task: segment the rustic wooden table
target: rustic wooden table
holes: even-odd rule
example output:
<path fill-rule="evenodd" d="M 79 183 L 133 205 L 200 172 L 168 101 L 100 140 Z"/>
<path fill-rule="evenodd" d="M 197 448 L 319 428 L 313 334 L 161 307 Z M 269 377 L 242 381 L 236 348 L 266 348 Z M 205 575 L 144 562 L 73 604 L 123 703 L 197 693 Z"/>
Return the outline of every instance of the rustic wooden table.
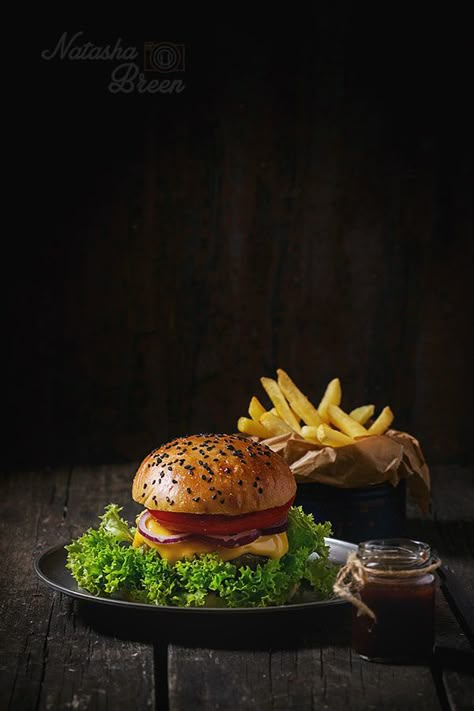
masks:
<path fill-rule="evenodd" d="M 34 575 L 32 561 L 42 551 L 79 534 L 94 523 L 107 502 L 128 503 L 133 466 L 106 466 L 97 468 L 72 467 L 8 475 L 2 479 L 1 554 L 4 571 L 1 580 L 1 709 L 154 709 L 176 711 L 223 709 L 294 710 L 316 709 L 472 709 L 474 704 L 473 651 L 441 593 L 437 602 L 437 649 L 430 666 L 377 665 L 362 661 L 350 650 L 347 608 L 338 606 L 338 615 L 317 620 L 294 618 L 281 622 L 276 617 L 266 629 L 247 624 L 231 629 L 186 629 L 162 620 L 158 625 L 143 615 L 126 619 L 72 599 L 47 589 Z M 433 470 L 433 516 L 423 519 L 410 509 L 410 535 L 430 541 L 446 562 L 451 565 L 472 600 L 474 587 L 474 478 L 471 469 L 445 466 Z"/>

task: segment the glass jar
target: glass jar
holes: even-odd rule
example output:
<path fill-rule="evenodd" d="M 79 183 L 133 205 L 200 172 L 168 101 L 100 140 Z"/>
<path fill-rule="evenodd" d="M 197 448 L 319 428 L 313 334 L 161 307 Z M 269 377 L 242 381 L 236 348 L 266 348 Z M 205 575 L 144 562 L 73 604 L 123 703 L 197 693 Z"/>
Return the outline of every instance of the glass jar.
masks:
<path fill-rule="evenodd" d="M 352 621 L 352 647 L 363 658 L 371 661 L 398 662 L 425 660 L 432 654 L 434 642 L 434 617 L 435 581 L 430 546 L 422 542 L 404 539 L 369 540 L 358 545 L 357 558 L 364 570 L 364 583 L 359 592 L 360 600 L 375 614 L 375 619 L 354 607 Z"/>

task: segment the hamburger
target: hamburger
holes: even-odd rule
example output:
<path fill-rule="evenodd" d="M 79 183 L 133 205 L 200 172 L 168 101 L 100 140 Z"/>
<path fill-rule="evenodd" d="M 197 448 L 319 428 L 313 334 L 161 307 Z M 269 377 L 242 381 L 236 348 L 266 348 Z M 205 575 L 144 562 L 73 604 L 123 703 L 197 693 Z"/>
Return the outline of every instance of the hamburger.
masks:
<path fill-rule="evenodd" d="M 91 529 L 67 547 L 67 565 L 80 587 L 96 595 L 120 597 L 124 599 L 160 605 L 250 607 L 282 604 L 300 599 L 309 591 L 313 599 L 331 596 L 335 573 L 324 538 L 330 535 L 330 523 L 318 524 L 300 508 L 292 506 L 296 491 L 295 479 L 288 464 L 267 446 L 240 435 L 214 434 L 199 434 L 176 439 L 152 451 L 141 463 L 133 480 L 132 497 L 142 508 L 136 519 L 136 527 L 132 527 L 120 516 L 121 508 L 116 504 L 107 505 L 98 529 Z"/>
<path fill-rule="evenodd" d="M 144 459 L 133 480 L 132 499 L 147 508 L 139 517 L 133 546 L 145 545 L 159 552 L 160 556 L 171 563 L 203 553 L 215 553 L 221 560 L 228 561 L 251 555 L 277 561 L 288 552 L 287 528 L 288 524 L 288 512 L 296 493 L 295 479 L 288 464 L 268 447 L 240 436 L 199 434 L 189 437 L 181 437 L 155 450 Z"/>

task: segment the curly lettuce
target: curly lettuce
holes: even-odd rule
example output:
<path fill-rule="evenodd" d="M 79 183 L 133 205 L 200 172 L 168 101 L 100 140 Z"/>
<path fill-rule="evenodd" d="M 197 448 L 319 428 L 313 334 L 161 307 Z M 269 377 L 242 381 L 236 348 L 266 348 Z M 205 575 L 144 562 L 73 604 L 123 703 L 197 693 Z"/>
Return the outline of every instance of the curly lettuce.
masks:
<path fill-rule="evenodd" d="M 331 534 L 330 523 L 316 524 L 311 514 L 305 514 L 301 507 L 291 507 L 288 517 L 288 552 L 279 560 L 267 560 L 251 568 L 247 565 L 239 566 L 223 561 L 214 553 L 202 554 L 170 564 L 154 550 L 143 546 L 134 549 L 131 545 L 135 531 L 120 516 L 121 508 L 113 503 L 106 507 L 98 529 L 90 529 L 82 536 L 67 546 L 67 566 L 80 587 L 95 595 L 113 596 L 156 605 L 250 607 L 277 605 L 288 603 L 298 590 L 310 589 L 314 600 L 331 597 L 336 570 L 329 560 L 329 550 L 323 539 Z"/>

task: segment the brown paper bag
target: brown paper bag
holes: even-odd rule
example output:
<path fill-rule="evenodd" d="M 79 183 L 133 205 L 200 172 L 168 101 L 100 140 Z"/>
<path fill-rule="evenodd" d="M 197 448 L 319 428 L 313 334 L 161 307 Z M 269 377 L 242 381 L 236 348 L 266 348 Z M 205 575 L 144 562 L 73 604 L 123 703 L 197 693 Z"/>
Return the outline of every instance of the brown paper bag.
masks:
<path fill-rule="evenodd" d="M 298 483 L 317 482 L 341 488 L 354 488 L 389 482 L 395 487 L 401 479 L 406 479 L 409 491 L 423 512 L 428 512 L 430 503 L 430 474 L 418 440 L 406 433 L 390 429 L 385 435 L 366 437 L 350 445 L 336 448 L 314 444 L 305 440 L 295 433 L 276 436 L 262 441 L 286 460 L 294 473 Z"/>

